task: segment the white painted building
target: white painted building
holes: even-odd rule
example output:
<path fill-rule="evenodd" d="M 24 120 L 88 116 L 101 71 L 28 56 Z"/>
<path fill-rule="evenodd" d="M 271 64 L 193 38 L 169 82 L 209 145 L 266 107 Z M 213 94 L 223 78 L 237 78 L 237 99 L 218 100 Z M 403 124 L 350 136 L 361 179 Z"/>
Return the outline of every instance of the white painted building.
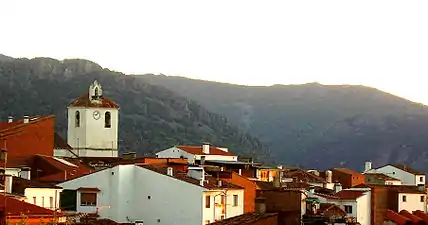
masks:
<path fill-rule="evenodd" d="M 119 113 L 119 106 L 112 101 L 104 97 L 102 87 L 96 80 L 94 83 L 90 85 L 88 93 L 72 101 L 68 106 L 68 127 L 67 142 L 72 147 L 75 154 L 81 157 L 118 157 L 118 135 Z M 56 156 L 68 156 L 72 157 L 68 151 L 58 149 L 54 152 Z"/>
<path fill-rule="evenodd" d="M 196 160 L 204 161 L 238 161 L 238 156 L 229 152 L 227 148 L 215 147 L 206 143 L 200 146 L 175 146 L 159 152 L 155 154 L 159 158 L 187 158 L 190 164 L 195 164 Z"/>
<path fill-rule="evenodd" d="M 61 191 L 62 193 L 62 188 L 52 186 L 54 187 L 31 187 L 25 188 L 25 192 L 24 194 L 26 197 L 26 202 L 32 204 L 52 210 L 54 210 L 59 209 L 60 195 Z"/>
<path fill-rule="evenodd" d="M 396 193 L 393 195 L 391 195 L 391 198 L 395 198 L 398 202 L 398 213 L 402 210 L 406 210 L 410 212 L 417 211 L 415 210 L 420 210 L 424 212 L 427 212 L 427 206 L 426 193 L 423 189 L 419 190 L 414 187 L 410 186 L 411 187 L 401 186 L 401 188 L 395 188 L 392 190 Z"/>
<path fill-rule="evenodd" d="M 352 188 L 350 189 L 345 189 L 338 191 L 335 195 L 329 196 L 324 194 L 320 194 L 314 193 L 310 196 L 319 198 L 321 203 L 330 203 L 338 205 L 342 209 L 347 213 L 347 218 L 356 218 L 356 221 L 363 225 L 369 225 L 371 221 L 371 193 L 370 188 Z"/>
<path fill-rule="evenodd" d="M 366 163 L 366 167 L 364 173 L 381 173 L 399 180 L 402 182 L 402 185 L 407 185 L 424 186 L 426 183 L 426 175 L 423 173 L 415 170 L 409 167 L 404 165 L 394 164 L 390 164 L 377 168 L 371 168 L 371 163 Z"/>
<path fill-rule="evenodd" d="M 243 189 L 223 182 L 217 183 L 208 179 L 202 168 L 190 168 L 188 174 L 179 173 L 170 168 L 165 171 L 146 165 L 120 165 L 103 170 L 72 180 L 59 184 L 64 189 L 77 191 L 77 212 L 94 213 L 98 212 L 101 218 L 107 218 L 120 223 L 143 221 L 145 225 L 183 225 L 202 225 L 217 219 L 227 218 L 243 214 Z M 221 197 L 222 193 L 226 197 Z M 82 203 L 82 198 L 86 199 Z"/>

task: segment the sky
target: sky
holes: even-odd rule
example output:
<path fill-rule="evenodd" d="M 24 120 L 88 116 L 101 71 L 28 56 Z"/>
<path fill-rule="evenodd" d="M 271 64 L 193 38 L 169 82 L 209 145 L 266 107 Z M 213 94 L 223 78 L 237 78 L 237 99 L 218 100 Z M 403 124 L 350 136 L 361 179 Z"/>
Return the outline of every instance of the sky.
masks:
<path fill-rule="evenodd" d="M 414 101 L 428 104 L 428 12 L 428 0 L 401 1 L 389 0 L 360 0 L 356 1 L 340 0 L 257 1 L 249 0 L 218 0 L 214 1 L 194 0 L 113 1 L 107 0 L 12 0 L 0 0 L 0 54 L 16 57 L 49 57 L 58 59 L 71 58 L 84 58 L 95 62 L 106 68 L 130 74 L 160 73 L 214 81 L 248 85 L 296 84 L 315 82 L 326 84 L 353 84 L 371 86 Z"/>

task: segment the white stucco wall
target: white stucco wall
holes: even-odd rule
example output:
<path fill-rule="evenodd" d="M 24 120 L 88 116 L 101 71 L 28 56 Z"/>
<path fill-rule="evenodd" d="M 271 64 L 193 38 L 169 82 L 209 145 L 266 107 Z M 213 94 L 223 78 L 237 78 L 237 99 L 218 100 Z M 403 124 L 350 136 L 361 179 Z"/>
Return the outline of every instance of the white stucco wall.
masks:
<path fill-rule="evenodd" d="M 67 143 L 74 149 L 81 149 L 75 152 L 82 156 L 107 157 L 117 157 L 118 141 L 118 130 L 119 114 L 118 109 L 110 108 L 94 108 L 72 107 L 68 107 L 68 128 Z M 111 128 L 104 128 L 105 119 L 105 112 L 111 112 Z M 75 127 L 75 115 L 76 111 L 80 111 L 80 127 Z M 94 111 L 100 111 L 101 116 L 98 120 L 94 119 L 93 114 Z M 99 151 L 89 151 L 90 149 Z M 112 154 L 112 149 L 114 150 Z"/>
<path fill-rule="evenodd" d="M 425 212 L 427 212 L 426 207 L 426 195 L 422 194 L 404 193 L 399 193 L 398 198 L 398 212 L 402 210 L 406 210 L 410 212 L 416 211 L 417 210 L 421 210 Z M 403 196 L 406 196 L 406 202 L 403 201 Z M 421 196 L 424 196 L 424 201 L 421 202 Z"/>
<path fill-rule="evenodd" d="M 233 156 L 215 155 L 194 155 L 180 149 L 176 147 L 172 147 L 165 150 L 161 151 L 157 153 L 156 154 L 158 158 L 181 158 L 179 157 L 187 158 L 190 164 L 194 164 L 194 160 L 200 160 L 201 156 L 205 156 L 205 160 L 208 161 L 212 160 L 231 161 L 237 161 L 237 156 Z"/>
<path fill-rule="evenodd" d="M 99 210 L 99 214 L 101 218 L 108 218 L 118 222 L 132 222 L 136 220 L 144 221 L 144 225 L 179 225 L 184 224 L 193 225 L 199 225 L 204 224 L 203 215 L 204 199 L 202 193 L 208 189 L 161 174 L 146 169 L 135 165 L 121 165 L 59 184 L 65 189 L 77 189 L 80 187 L 97 187 L 100 191 L 97 198 L 97 207 L 85 207 L 77 205 L 77 212 L 95 212 L 98 206 L 104 207 Z M 243 211 L 243 202 L 239 209 L 230 209 L 230 215 L 235 215 Z M 240 190 L 240 198 L 243 201 L 243 190 Z M 80 203 L 80 198 L 78 194 L 78 203 Z"/>
<path fill-rule="evenodd" d="M 214 204 L 221 204 L 221 195 L 224 193 L 220 190 L 210 190 L 204 192 L 203 200 L 202 204 L 203 208 L 203 224 L 205 224 L 205 221 L 209 221 L 211 223 L 217 220 L 220 220 L 222 215 L 226 218 L 237 216 L 243 214 L 244 200 L 244 190 L 228 190 L 224 192 L 226 196 L 225 199 L 225 214 L 222 214 L 222 206 Z M 210 196 L 210 208 L 205 208 L 206 200 L 206 196 Z M 237 206 L 233 206 L 234 200 L 234 195 L 238 195 L 238 202 Z"/>
<path fill-rule="evenodd" d="M 385 180 L 385 185 L 402 185 L 402 181 L 398 180 L 387 180 L 386 182 Z"/>
<path fill-rule="evenodd" d="M 382 173 L 388 176 L 401 180 L 403 185 L 416 185 L 416 179 L 415 175 L 412 174 L 402 170 L 390 165 L 386 165 L 386 166 L 375 169 L 370 170 L 367 172 L 373 172 Z"/>
<path fill-rule="evenodd" d="M 25 202 L 32 204 L 34 204 L 34 196 L 36 199 L 36 205 L 42 207 L 54 210 L 59 208 L 60 194 L 62 191 L 62 189 L 48 188 L 26 188 L 24 194 L 26 198 Z M 52 197 L 52 206 L 50 200 Z"/>

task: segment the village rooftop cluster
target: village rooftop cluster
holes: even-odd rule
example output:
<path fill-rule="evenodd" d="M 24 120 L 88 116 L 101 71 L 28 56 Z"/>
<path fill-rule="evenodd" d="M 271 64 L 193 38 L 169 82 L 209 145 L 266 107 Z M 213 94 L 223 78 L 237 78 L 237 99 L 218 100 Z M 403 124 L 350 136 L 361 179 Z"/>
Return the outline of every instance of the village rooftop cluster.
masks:
<path fill-rule="evenodd" d="M 312 170 L 283 166 L 268 166 L 234 154 L 231 148 L 214 146 L 201 140 L 201 144 L 194 146 L 174 146 L 158 152 L 152 157 L 138 157 L 133 152 L 118 154 L 119 105 L 104 96 L 101 84 L 95 81 L 90 86 L 88 92 L 74 100 L 68 106 L 67 142 L 55 130 L 55 117 L 48 115 L 13 118 L 0 122 L 1 172 L 3 190 L 0 194 L 0 214 L 2 224 L 125 224 L 148 225 L 233 225 L 237 224 L 254 225 L 343 224 L 377 225 L 392 224 L 402 225 L 419 224 L 428 224 L 426 175 L 407 166 L 390 164 L 373 168 L 371 162 L 366 162 L 362 172 L 339 167 L 324 171 Z"/>

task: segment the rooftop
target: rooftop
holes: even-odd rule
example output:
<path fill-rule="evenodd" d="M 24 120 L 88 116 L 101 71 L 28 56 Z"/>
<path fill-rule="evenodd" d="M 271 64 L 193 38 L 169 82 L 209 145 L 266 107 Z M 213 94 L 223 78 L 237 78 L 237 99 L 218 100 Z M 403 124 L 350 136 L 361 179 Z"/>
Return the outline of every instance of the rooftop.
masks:
<path fill-rule="evenodd" d="M 334 196 L 344 200 L 351 200 L 356 199 L 364 195 L 366 191 L 358 190 L 342 190 L 335 194 L 334 195 Z"/>
<path fill-rule="evenodd" d="M 54 116 L 50 115 L 52 116 L 29 116 L 28 120 L 29 119 L 28 123 L 24 123 L 24 118 L 10 122 L 6 121 L 0 122 L 0 134 L 9 132 L 10 131 L 15 129 L 42 121 L 48 119 L 54 118 Z"/>
<path fill-rule="evenodd" d="M 267 219 L 268 218 L 275 217 L 278 215 L 275 213 L 247 213 L 241 215 L 230 218 L 212 223 L 209 225 L 250 225 L 261 220 Z"/>
<path fill-rule="evenodd" d="M 191 154 L 196 155 L 215 155 L 232 156 L 236 156 L 236 155 L 222 149 L 218 147 L 210 146 L 209 154 L 203 153 L 203 146 L 175 146 L 178 148 Z"/>
<path fill-rule="evenodd" d="M 412 174 L 417 175 L 425 175 L 425 173 L 415 170 L 412 168 L 408 166 L 401 164 L 388 164 L 390 165 L 397 168 Z"/>
<path fill-rule="evenodd" d="M 116 108 L 116 109 L 120 108 L 119 105 L 109 99 L 104 97 L 105 96 L 100 96 L 100 102 L 98 103 L 94 101 L 91 101 L 89 97 L 89 92 L 86 92 L 85 94 L 72 101 L 68 106 L 71 107 L 86 107 L 105 108 Z"/>
<path fill-rule="evenodd" d="M 366 173 L 363 175 L 367 176 L 371 176 L 376 178 L 377 179 L 387 181 L 400 181 L 400 180 L 389 176 L 382 173 Z"/>
<path fill-rule="evenodd" d="M 346 168 L 341 167 L 339 168 L 335 168 L 331 169 L 334 170 L 344 173 L 355 176 L 361 176 L 362 174 L 356 171 Z"/>
<path fill-rule="evenodd" d="M 300 169 L 295 169 L 297 170 L 292 170 L 288 172 L 284 173 L 284 178 L 292 178 L 296 180 L 296 182 L 316 183 L 326 183 L 326 180 L 320 177 L 305 171 Z"/>
<path fill-rule="evenodd" d="M 21 201 L 11 197 L 6 197 L 7 200 L 6 205 L 7 203 L 6 211 L 9 217 L 10 216 L 20 216 L 22 212 L 23 213 L 27 216 L 52 216 L 54 215 L 54 211 L 41 207 Z M 5 198 L 3 195 L 0 195 L 0 207 L 4 209 Z"/>

